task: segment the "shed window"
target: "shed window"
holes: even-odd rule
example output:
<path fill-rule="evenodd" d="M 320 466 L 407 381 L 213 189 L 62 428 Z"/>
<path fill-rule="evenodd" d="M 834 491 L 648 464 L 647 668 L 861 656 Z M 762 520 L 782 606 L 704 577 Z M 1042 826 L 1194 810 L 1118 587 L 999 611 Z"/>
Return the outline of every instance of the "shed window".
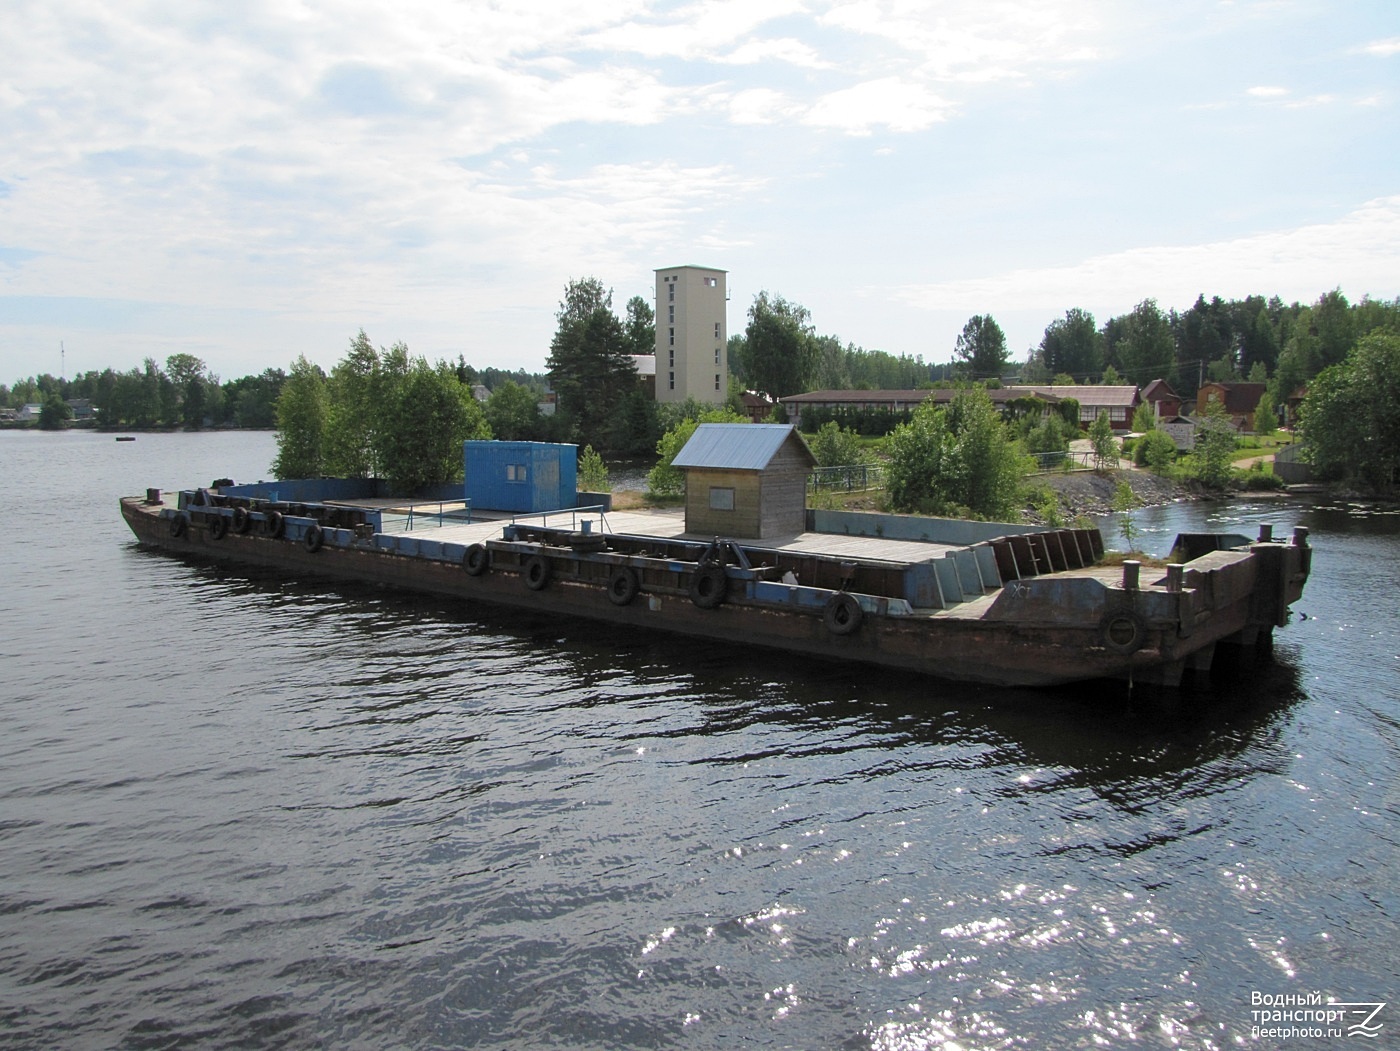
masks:
<path fill-rule="evenodd" d="M 709 492 L 709 506 L 711 510 L 733 511 L 735 506 L 735 489 L 731 487 L 710 487 Z"/>
<path fill-rule="evenodd" d="M 527 475 L 527 464 L 508 463 L 506 466 L 506 481 L 511 482 L 525 482 L 528 480 Z"/>

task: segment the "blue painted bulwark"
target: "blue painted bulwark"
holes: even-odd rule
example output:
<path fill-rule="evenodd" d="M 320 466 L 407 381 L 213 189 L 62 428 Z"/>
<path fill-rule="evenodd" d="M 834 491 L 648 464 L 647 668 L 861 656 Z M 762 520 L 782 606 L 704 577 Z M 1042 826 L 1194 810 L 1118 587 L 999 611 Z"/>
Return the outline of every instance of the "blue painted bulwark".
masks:
<path fill-rule="evenodd" d="M 577 480 L 577 446 L 569 444 L 487 441 L 466 441 L 464 445 L 464 462 L 467 498 L 473 508 L 530 513 L 572 508 L 578 505 Z"/>

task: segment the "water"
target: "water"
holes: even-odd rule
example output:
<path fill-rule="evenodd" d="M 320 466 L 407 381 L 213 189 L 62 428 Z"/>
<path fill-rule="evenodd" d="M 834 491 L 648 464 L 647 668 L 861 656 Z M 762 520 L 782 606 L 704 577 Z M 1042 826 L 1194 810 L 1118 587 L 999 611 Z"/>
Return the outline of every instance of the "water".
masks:
<path fill-rule="evenodd" d="M 1121 689 L 1048 692 L 981 689 L 508 614 L 365 587 L 304 583 L 177 560 L 136 549 L 117 511 L 118 494 L 266 475 L 274 445 L 267 434 L 143 435 L 132 444 L 93 434 L 0 434 L 5 533 L 0 568 L 0 1048 L 1007 1048 L 1336 1046 L 1251 1037 L 1251 996 L 1317 992 L 1342 1001 L 1398 999 L 1400 892 L 1394 879 L 1400 811 L 1400 619 L 1394 598 L 1400 515 L 1276 502 L 1147 509 L 1136 518 L 1150 546 L 1165 547 L 1178 529 L 1310 526 L 1316 546 L 1313 580 L 1269 667 L 1168 709 L 1126 702 Z M 1396 1046 L 1400 1007 L 1389 1006 L 1375 1046 Z"/>

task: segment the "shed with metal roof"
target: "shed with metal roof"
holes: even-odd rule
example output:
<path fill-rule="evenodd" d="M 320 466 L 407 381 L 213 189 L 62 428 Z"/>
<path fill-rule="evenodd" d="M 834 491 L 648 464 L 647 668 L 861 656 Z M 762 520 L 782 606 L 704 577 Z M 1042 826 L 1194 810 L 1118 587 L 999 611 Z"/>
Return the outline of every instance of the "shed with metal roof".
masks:
<path fill-rule="evenodd" d="M 806 482 L 816 459 L 795 427 L 790 425 L 701 423 L 672 463 L 686 475 L 686 528 L 689 533 L 750 539 L 795 535 L 805 530 Z"/>

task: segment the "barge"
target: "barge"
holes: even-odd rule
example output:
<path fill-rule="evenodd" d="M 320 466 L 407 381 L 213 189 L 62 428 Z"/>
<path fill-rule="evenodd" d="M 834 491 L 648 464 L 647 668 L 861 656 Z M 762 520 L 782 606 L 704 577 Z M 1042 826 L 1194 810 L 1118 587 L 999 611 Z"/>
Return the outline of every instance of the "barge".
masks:
<path fill-rule="evenodd" d="M 165 552 L 281 571 L 389 585 L 489 605 L 586 618 L 632 629 L 660 630 L 714 642 L 764 646 L 830 660 L 897 668 L 945 679 L 1004 685 L 1047 686 L 1106 677 L 1175 687 L 1188 670 L 1208 670 L 1219 646 L 1267 647 L 1305 585 L 1312 555 L 1304 527 L 1277 541 L 1266 526 L 1257 538 L 1215 533 L 1181 535 L 1166 565 L 1104 564 L 1104 541 L 1098 529 L 1058 529 L 806 510 L 801 532 L 755 539 L 697 534 L 681 516 L 575 509 L 482 522 L 463 505 L 402 514 L 374 500 L 337 495 L 331 482 L 299 482 L 184 490 L 170 504 L 158 490 L 120 500 L 121 513 L 140 544 Z"/>

